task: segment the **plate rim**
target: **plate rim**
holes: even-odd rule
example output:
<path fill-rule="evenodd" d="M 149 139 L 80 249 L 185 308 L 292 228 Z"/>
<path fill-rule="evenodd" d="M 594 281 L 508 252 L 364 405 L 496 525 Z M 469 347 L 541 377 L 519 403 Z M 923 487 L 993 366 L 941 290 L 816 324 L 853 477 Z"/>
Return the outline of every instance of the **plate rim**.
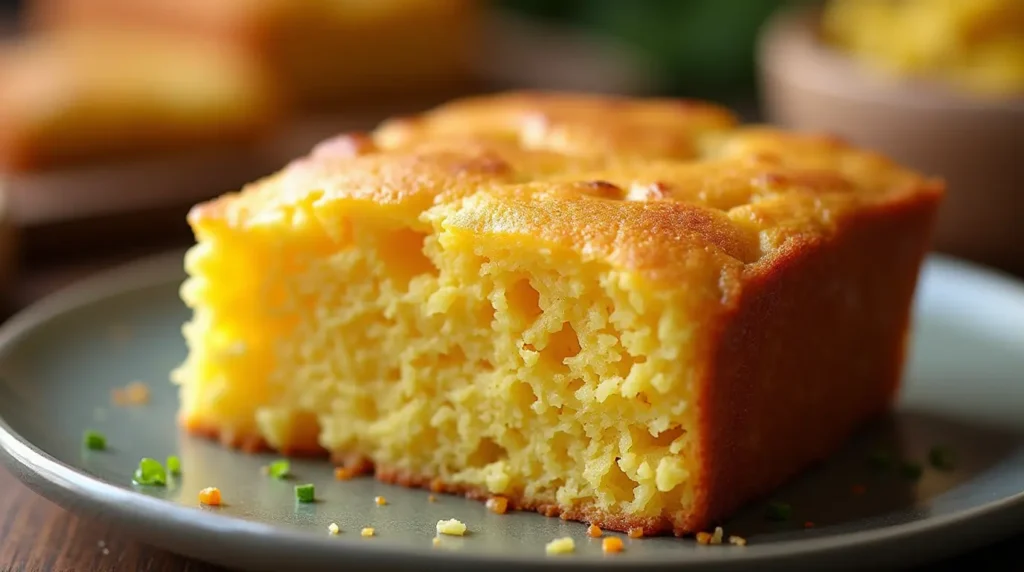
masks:
<path fill-rule="evenodd" d="M 344 553 L 348 564 L 365 564 L 377 567 L 415 563 L 419 566 L 454 565 L 478 565 L 509 566 L 517 569 L 605 567 L 611 568 L 652 569 L 685 566 L 704 570 L 756 564 L 768 567 L 837 559 L 842 553 L 857 554 L 857 566 L 867 564 L 861 551 L 872 549 L 879 562 L 923 561 L 947 556 L 1019 533 L 1024 525 L 989 526 L 998 522 L 1012 523 L 1015 515 L 1024 516 L 1024 485 L 1020 492 L 944 515 L 810 539 L 787 539 L 763 545 L 753 544 L 746 547 L 715 548 L 680 560 L 668 560 L 664 556 L 648 559 L 559 558 L 556 563 L 541 553 L 504 556 L 447 551 L 440 553 L 427 547 L 403 547 L 330 537 L 210 512 L 152 497 L 102 480 L 52 457 L 15 431 L 0 414 L 0 458 L 15 477 L 39 495 L 80 516 L 82 506 L 113 516 L 115 522 L 144 523 L 135 530 L 144 542 L 165 548 L 144 529 L 168 531 L 198 540 L 211 533 L 239 548 L 251 549 L 256 540 L 265 541 L 264 554 L 288 546 L 286 557 L 308 557 L 311 567 Z M 60 289 L 21 310 L 0 325 L 0 359 L 19 341 L 46 323 L 70 311 L 136 291 L 168 285 L 185 277 L 183 259 L 185 251 L 180 249 L 133 261 L 101 272 Z M 986 283 L 1024 301 L 1024 282 L 1008 273 L 942 254 L 931 253 L 922 267 L 922 277 L 928 268 L 970 275 L 973 284 Z M 225 559 L 219 550 L 184 555 L 220 564 L 237 565 L 237 559 Z M 930 552 L 912 557 L 915 545 L 927 545 L 927 539 L 946 531 L 941 548 L 928 544 Z M 296 565 L 303 561 L 289 558 Z"/>

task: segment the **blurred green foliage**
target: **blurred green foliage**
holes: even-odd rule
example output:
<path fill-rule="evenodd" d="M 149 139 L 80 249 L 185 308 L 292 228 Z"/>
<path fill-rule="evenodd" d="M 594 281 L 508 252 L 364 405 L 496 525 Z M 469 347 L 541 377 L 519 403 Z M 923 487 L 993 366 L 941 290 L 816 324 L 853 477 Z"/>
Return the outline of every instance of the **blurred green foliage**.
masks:
<path fill-rule="evenodd" d="M 809 0 L 498 0 L 499 5 L 533 16 L 577 26 L 599 33 L 611 35 L 635 47 L 657 71 L 660 83 L 659 91 L 667 94 L 706 97 L 729 97 L 737 94 L 752 93 L 755 85 L 755 53 L 758 30 L 769 16 L 781 6 Z"/>

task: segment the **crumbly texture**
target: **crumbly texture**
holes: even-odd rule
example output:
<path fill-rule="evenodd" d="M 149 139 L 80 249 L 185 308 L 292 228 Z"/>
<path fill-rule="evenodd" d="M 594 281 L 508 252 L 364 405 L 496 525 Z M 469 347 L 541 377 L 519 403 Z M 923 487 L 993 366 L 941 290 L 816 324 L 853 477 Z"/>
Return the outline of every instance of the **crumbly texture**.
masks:
<path fill-rule="evenodd" d="M 184 330 L 191 354 L 173 376 L 181 386 L 181 421 L 186 428 L 251 450 L 266 446 L 286 452 L 328 452 L 340 465 L 372 470 L 380 480 L 487 499 L 500 494 L 512 510 L 533 510 L 636 535 L 699 532 L 833 452 L 866 419 L 888 409 L 900 375 L 912 296 L 942 187 L 885 159 L 830 138 L 737 126 L 728 111 L 702 103 L 668 100 L 635 100 L 564 94 L 515 93 L 458 101 L 416 118 L 391 121 L 371 135 L 346 135 L 325 143 L 281 172 L 238 192 L 196 207 L 188 217 L 199 241 L 185 259 L 190 276 L 181 293 L 195 314 Z"/>
<path fill-rule="evenodd" d="M 440 534 L 455 536 L 464 536 L 467 530 L 467 526 L 462 522 L 455 519 L 451 519 L 447 520 L 438 521 L 436 528 L 437 533 Z"/>
<path fill-rule="evenodd" d="M 545 552 L 549 555 L 553 555 L 568 554 L 574 552 L 575 548 L 575 541 L 570 537 L 563 537 L 552 541 L 545 545 Z"/>
<path fill-rule="evenodd" d="M 262 64 L 288 93 L 292 102 L 305 107 L 320 107 L 372 96 L 391 96 L 415 90 L 422 97 L 425 92 L 448 90 L 468 82 L 477 45 L 480 3 L 475 0 L 377 0 L 352 2 L 331 0 L 107 0 L 31 0 L 26 18 L 35 29 L 79 29 L 97 26 L 118 26 L 173 34 L 186 39 L 212 42 L 242 51 L 251 62 Z"/>
<path fill-rule="evenodd" d="M 228 144 L 252 141 L 267 134 L 280 115 L 280 100 L 265 73 L 232 50 L 197 43 L 187 45 L 161 34 L 141 34 L 115 30 L 99 29 L 46 33 L 9 41 L 0 47 L 0 170 L 23 172 L 193 146 Z"/>

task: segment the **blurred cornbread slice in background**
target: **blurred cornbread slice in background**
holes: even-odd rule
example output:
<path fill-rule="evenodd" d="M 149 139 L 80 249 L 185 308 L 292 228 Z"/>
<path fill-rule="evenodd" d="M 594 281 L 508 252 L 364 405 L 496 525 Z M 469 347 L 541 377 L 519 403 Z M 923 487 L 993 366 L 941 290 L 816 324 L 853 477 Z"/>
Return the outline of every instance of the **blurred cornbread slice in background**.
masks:
<path fill-rule="evenodd" d="M 468 79 L 475 44 L 478 4 L 477 0 L 379 0 L 354 2 L 329 0 L 29 0 L 27 21 L 35 28 L 73 28 L 116 23 L 210 40 L 233 46 L 248 54 L 254 63 L 266 65 L 282 88 L 300 105 L 320 107 L 371 95 L 407 93 L 461 84 Z"/>
<path fill-rule="evenodd" d="M 263 73 L 232 51 L 202 43 L 182 43 L 164 35 L 97 28 L 86 30 L 51 32 L 8 41 L 0 49 L 0 168 L 6 171 L 36 171 L 69 164 L 214 143 L 247 142 L 265 135 L 279 117 L 279 99 Z"/>
<path fill-rule="evenodd" d="M 899 383 L 912 298 L 942 187 L 879 156 L 828 138 L 737 125 L 728 111 L 705 103 L 668 100 L 634 100 L 567 94 L 516 93 L 458 101 L 418 117 L 388 122 L 371 135 L 340 135 L 273 176 L 193 209 L 189 218 L 198 242 L 187 256 L 182 296 L 195 315 L 183 330 L 191 353 L 173 377 L 181 386 L 181 420 L 186 428 L 250 450 L 269 447 L 288 453 L 328 452 L 339 462 L 374 469 L 381 480 L 479 496 L 504 495 L 513 507 L 592 522 L 612 531 L 641 527 L 646 534 L 698 532 L 832 452 L 866 419 L 887 410 Z"/>
<path fill-rule="evenodd" d="M 825 40 L 875 67 L 902 75 L 939 79 L 970 92 L 983 95 L 1024 96 L 1024 3 L 1019 0 L 869 0 L 829 0 L 825 8 L 822 29 Z"/>

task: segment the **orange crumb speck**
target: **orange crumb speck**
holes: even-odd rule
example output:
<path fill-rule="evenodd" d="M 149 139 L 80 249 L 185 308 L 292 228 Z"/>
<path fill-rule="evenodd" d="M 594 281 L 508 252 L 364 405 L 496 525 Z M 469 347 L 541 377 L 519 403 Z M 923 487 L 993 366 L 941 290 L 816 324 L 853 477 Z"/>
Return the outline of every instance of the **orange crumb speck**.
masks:
<path fill-rule="evenodd" d="M 696 539 L 698 543 L 703 545 L 707 545 L 711 544 L 712 534 L 707 532 L 698 532 L 696 535 Z"/>
<path fill-rule="evenodd" d="M 861 484 L 856 484 L 858 485 L 853 485 L 851 488 L 852 493 L 858 495 L 863 494 L 867 491 L 866 486 Z"/>
<path fill-rule="evenodd" d="M 387 500 L 382 496 L 376 496 L 374 500 L 374 501 L 378 506 L 382 506 L 387 504 Z"/>
<path fill-rule="evenodd" d="M 436 502 L 437 500 L 437 499 L 436 495 L 432 494 L 431 493 L 428 497 L 428 502 Z"/>
<path fill-rule="evenodd" d="M 805 527 L 803 528 L 813 528 L 815 525 L 815 523 L 811 521 L 806 521 L 803 526 Z"/>
<path fill-rule="evenodd" d="M 430 486 L 430 491 L 436 493 L 443 492 L 444 488 L 444 484 L 442 480 L 438 478 L 436 478 L 431 481 Z"/>
<path fill-rule="evenodd" d="M 221 491 L 215 487 L 208 487 L 200 491 L 198 497 L 201 504 L 212 506 L 220 506 L 222 502 Z"/>
<path fill-rule="evenodd" d="M 598 538 L 602 536 L 603 532 L 599 526 L 591 524 L 587 530 L 587 535 L 593 538 Z"/>
<path fill-rule="evenodd" d="M 112 391 L 112 399 L 115 405 L 120 406 L 133 406 L 144 405 L 149 402 L 150 395 L 149 390 L 147 385 L 141 382 L 133 382 L 122 388 L 117 388 Z"/>
<path fill-rule="evenodd" d="M 643 528 L 635 527 L 629 529 L 627 534 L 629 538 L 643 538 L 644 534 Z"/>
<path fill-rule="evenodd" d="M 344 467 L 335 467 L 334 473 L 335 479 L 341 481 L 348 480 L 352 479 L 355 475 L 354 471 L 348 468 Z"/>
<path fill-rule="evenodd" d="M 486 507 L 492 512 L 498 514 L 506 514 L 508 507 L 508 498 L 498 496 L 489 498 L 486 502 Z"/>
<path fill-rule="evenodd" d="M 441 541 L 442 542 L 440 538 L 435 536 L 432 540 L 432 544 L 436 547 L 441 545 Z"/>
<path fill-rule="evenodd" d="M 602 544 L 602 551 L 606 553 L 617 553 L 623 551 L 623 543 L 621 539 L 617 537 L 608 537 L 603 539 Z"/>

